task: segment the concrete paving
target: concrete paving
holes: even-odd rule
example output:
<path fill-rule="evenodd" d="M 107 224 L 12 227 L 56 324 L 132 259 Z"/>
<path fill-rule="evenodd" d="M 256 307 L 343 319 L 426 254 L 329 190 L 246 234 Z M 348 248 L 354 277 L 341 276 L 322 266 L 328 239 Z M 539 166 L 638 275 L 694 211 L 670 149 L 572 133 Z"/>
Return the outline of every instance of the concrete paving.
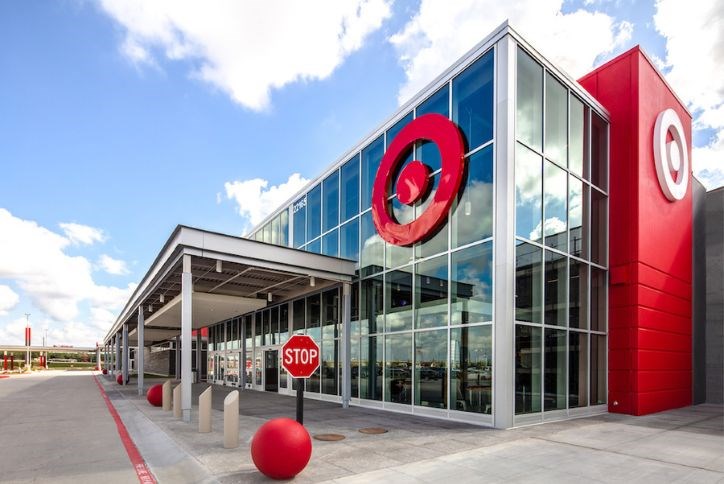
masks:
<path fill-rule="evenodd" d="M 119 435 L 116 425 L 90 372 L 84 371 L 46 371 L 25 375 L 15 375 L 0 380 L 0 482 L 40 482 L 69 483 L 102 481 L 106 483 L 120 483 L 139 482 Z"/>
<path fill-rule="evenodd" d="M 313 454 L 309 465 L 294 482 L 365 483 L 369 482 L 416 483 L 455 479 L 461 482 L 724 482 L 724 408 L 720 405 L 702 405 L 641 417 L 611 414 L 502 431 L 445 421 L 359 408 L 342 409 L 338 404 L 305 400 L 305 425 L 311 434 L 334 433 L 345 435 L 345 439 L 337 442 L 313 441 Z M 109 394 L 122 409 L 122 418 L 141 422 L 128 428 L 140 450 L 154 447 L 146 439 L 157 440 L 162 436 L 186 471 L 173 472 L 174 464 L 160 461 L 165 452 L 141 450 L 148 464 L 160 482 L 269 482 L 252 464 L 249 448 L 251 439 L 260 425 L 270 418 L 282 416 L 294 418 L 295 401 L 293 397 L 254 391 L 242 391 L 240 401 L 240 448 L 222 449 L 222 400 L 231 388 L 213 386 L 213 432 L 199 435 L 197 407 L 192 410 L 192 424 L 187 424 L 138 397 L 135 385 L 120 388 L 107 377 L 104 381 Z M 357 432 L 361 427 L 385 427 L 389 432 L 379 435 L 368 435 Z M 198 394 L 208 385 L 200 384 L 193 386 L 195 404 Z"/>

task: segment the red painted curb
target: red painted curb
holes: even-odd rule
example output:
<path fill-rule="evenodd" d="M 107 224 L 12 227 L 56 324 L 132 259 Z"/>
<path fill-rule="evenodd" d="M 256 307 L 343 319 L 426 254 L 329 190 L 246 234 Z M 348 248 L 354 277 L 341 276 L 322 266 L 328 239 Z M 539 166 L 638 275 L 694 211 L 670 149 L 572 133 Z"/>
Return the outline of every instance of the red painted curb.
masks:
<path fill-rule="evenodd" d="M 93 377 L 98 387 L 110 413 L 116 424 L 119 435 L 136 473 L 140 483 L 145 484 L 157 484 L 156 480 L 148 468 L 145 462 L 130 436 L 118 413 L 106 393 L 102 385 L 94 373 Z"/>

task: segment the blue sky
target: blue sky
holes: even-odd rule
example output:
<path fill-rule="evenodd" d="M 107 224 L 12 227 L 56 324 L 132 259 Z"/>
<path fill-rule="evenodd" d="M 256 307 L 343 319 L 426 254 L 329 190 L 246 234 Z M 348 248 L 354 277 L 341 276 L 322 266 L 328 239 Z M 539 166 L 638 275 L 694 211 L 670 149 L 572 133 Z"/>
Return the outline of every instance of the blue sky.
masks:
<path fill-rule="evenodd" d="M 713 18 L 721 24 L 721 10 L 701 1 L 682 9 L 678 2 L 528 0 L 504 6 L 497 2 L 390 2 L 383 0 L 336 2 L 266 2 L 262 12 L 240 4 L 159 1 L 144 9 L 137 1 L 12 1 L 0 3 L 0 297 L 0 343 L 21 343 L 25 312 L 37 330 L 48 327 L 50 344 L 90 344 L 100 339 L 176 224 L 184 224 L 240 235 L 305 182 L 316 175 L 395 111 L 396 107 L 508 17 L 532 43 L 576 77 L 638 43 L 655 59 L 696 117 L 694 168 L 711 188 L 724 184 L 724 174 L 719 161 L 723 150 L 722 68 L 714 61 L 724 48 Z M 696 56 L 681 54 L 702 41 L 714 47 Z"/>

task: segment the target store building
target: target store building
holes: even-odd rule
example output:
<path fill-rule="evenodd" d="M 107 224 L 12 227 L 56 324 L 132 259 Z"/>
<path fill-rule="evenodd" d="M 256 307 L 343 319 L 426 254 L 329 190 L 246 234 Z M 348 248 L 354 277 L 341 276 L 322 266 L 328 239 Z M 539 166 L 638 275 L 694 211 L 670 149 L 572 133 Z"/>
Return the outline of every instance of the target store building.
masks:
<path fill-rule="evenodd" d="M 192 369 L 213 383 L 291 395 L 297 384 L 280 365 L 280 346 L 293 334 L 311 334 L 321 349 L 321 366 L 305 383 L 305 397 L 505 428 L 606 412 L 640 415 L 701 402 L 709 367 L 700 360 L 707 344 L 695 294 L 695 192 L 704 193 L 691 174 L 691 114 L 638 46 L 575 81 L 548 60 L 506 23 L 488 36 L 244 238 L 178 226 L 103 342 L 114 371 L 130 371 L 128 347 L 146 348 L 133 358 L 142 391 L 144 362 L 153 356 L 153 346 L 165 341 L 177 350 L 176 374 L 181 378 L 184 417 L 190 416 Z"/>

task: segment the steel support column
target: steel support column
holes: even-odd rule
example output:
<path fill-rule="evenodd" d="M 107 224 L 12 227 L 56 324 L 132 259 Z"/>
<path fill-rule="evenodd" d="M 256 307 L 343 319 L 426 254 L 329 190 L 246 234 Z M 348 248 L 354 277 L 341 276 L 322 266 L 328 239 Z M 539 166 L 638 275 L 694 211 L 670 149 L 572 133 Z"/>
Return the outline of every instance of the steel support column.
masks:
<path fill-rule="evenodd" d="M 144 332 L 144 323 L 145 325 L 143 310 L 142 306 L 139 305 L 137 323 L 137 335 L 138 339 L 136 360 L 137 364 L 137 387 L 139 396 L 143 396 L 144 380 L 144 351 L 145 347 Z"/>
<path fill-rule="evenodd" d="M 126 385 L 129 380 L 129 357 L 128 334 L 128 323 L 123 324 L 122 343 L 123 347 L 122 360 L 122 374 L 123 384 Z"/>
<path fill-rule="evenodd" d="M 196 368 L 197 382 L 201 382 L 201 357 L 202 353 L 201 348 L 202 346 L 201 329 L 198 329 L 196 335 Z"/>
<path fill-rule="evenodd" d="M 351 321 L 351 292 L 352 288 L 350 283 L 344 283 L 342 287 L 342 341 L 340 358 L 342 366 L 342 403 L 344 408 L 348 408 L 351 400 Z"/>
<path fill-rule="evenodd" d="M 182 296 L 181 303 L 181 343 L 182 347 L 181 356 L 181 399 L 182 419 L 186 422 L 190 422 L 191 418 L 192 386 L 191 355 L 192 347 L 192 306 L 193 284 L 191 268 L 191 255 L 184 255 L 183 260 L 182 285 L 181 292 Z"/>

